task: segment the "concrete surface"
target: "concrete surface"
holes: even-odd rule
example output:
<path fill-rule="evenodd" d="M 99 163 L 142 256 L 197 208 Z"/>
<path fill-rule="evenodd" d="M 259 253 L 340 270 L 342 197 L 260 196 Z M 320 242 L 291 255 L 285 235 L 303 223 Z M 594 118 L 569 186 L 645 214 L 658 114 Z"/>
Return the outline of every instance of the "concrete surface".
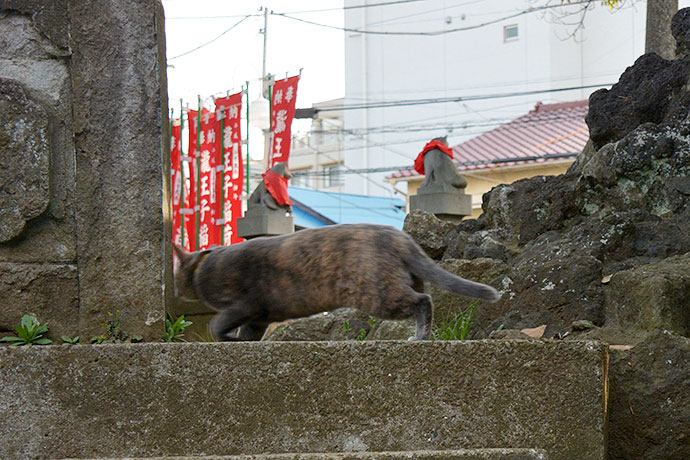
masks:
<path fill-rule="evenodd" d="M 548 460 L 546 452 L 538 449 L 474 449 L 470 450 L 424 451 L 402 452 L 370 452 L 336 453 L 285 454 L 249 455 L 229 456 L 177 457 L 161 457 L 114 459 L 88 459 L 92 460 Z"/>
<path fill-rule="evenodd" d="M 13 460 L 105 457 L 188 456 L 303 452 L 408 451 L 503 447 L 545 449 L 551 459 L 603 460 L 605 452 L 605 388 L 608 353 L 605 346 L 595 342 L 552 343 L 503 341 L 442 342 L 383 342 L 223 343 L 140 344 L 61 347 L 0 348 L 0 434 L 0 458 Z"/>

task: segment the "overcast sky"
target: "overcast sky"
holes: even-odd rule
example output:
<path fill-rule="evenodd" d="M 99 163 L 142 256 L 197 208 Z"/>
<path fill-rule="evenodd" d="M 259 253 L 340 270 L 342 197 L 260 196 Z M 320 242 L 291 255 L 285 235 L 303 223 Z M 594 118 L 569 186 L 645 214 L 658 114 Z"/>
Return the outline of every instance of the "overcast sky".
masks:
<path fill-rule="evenodd" d="M 291 13 L 299 11 L 334 9 L 330 11 L 291 14 L 302 18 L 339 27 L 343 26 L 342 0 L 292 0 L 288 1 L 226 0 L 163 0 L 166 16 L 166 31 L 170 106 L 179 112 L 180 98 L 196 107 L 197 94 L 206 99 L 212 95 L 224 95 L 226 91 L 238 92 L 248 79 L 251 101 L 258 96 L 262 68 L 263 36 L 260 31 L 263 27 L 264 15 L 258 10 L 262 6 L 277 13 Z M 313 103 L 344 96 L 343 32 L 307 24 L 275 15 L 268 15 L 267 71 L 277 76 L 294 75 L 303 69 L 298 91 L 297 107 L 309 107 Z M 177 57 L 219 36 L 214 42 L 181 57 Z M 245 15 L 251 15 L 233 28 Z"/>

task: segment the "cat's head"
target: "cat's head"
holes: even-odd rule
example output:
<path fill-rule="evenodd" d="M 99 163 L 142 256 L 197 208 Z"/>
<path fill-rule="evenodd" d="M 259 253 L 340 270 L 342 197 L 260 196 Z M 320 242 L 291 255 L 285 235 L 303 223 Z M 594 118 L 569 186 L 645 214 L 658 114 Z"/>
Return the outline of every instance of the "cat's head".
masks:
<path fill-rule="evenodd" d="M 199 264 L 206 254 L 208 254 L 209 250 L 193 252 L 188 252 L 175 244 L 173 244 L 174 251 L 177 259 L 174 270 L 174 280 L 175 296 L 188 300 L 196 300 L 198 299 L 193 282 L 195 272 Z"/>

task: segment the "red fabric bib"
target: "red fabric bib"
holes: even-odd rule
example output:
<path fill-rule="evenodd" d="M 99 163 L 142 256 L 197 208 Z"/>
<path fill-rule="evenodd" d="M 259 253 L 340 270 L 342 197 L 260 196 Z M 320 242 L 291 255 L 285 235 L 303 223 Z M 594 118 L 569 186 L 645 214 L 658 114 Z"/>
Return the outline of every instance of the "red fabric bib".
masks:
<path fill-rule="evenodd" d="M 427 152 L 431 150 L 436 149 L 440 150 L 446 154 L 452 159 L 453 155 L 452 149 L 448 146 L 439 141 L 433 140 L 428 142 L 423 149 L 416 158 L 414 164 L 414 168 L 419 174 L 423 175 L 425 174 L 424 167 L 424 156 Z"/>
<path fill-rule="evenodd" d="M 288 179 L 271 170 L 269 170 L 262 175 L 267 190 L 279 205 L 292 205 L 289 198 L 287 186 L 288 182 Z"/>

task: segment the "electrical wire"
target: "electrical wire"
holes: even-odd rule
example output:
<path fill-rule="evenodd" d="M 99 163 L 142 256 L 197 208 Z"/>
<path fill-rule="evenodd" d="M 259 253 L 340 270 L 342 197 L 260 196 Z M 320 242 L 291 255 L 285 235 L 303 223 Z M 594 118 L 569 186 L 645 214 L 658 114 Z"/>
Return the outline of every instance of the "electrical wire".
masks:
<path fill-rule="evenodd" d="M 545 5 L 538 7 L 532 7 L 503 17 L 473 25 L 449 29 L 426 32 L 420 31 L 381 31 L 358 29 L 344 27 L 334 26 L 288 15 L 287 13 L 278 13 L 271 11 L 270 14 L 292 20 L 305 23 L 316 26 L 360 34 L 381 35 L 410 36 L 439 36 L 457 32 L 472 30 L 481 28 L 528 14 L 551 9 L 581 4 L 589 4 L 593 0 L 584 0 L 580 1 L 551 5 Z"/>
<path fill-rule="evenodd" d="M 613 83 L 603 83 L 601 84 L 586 85 L 562 88 L 556 88 L 541 90 L 518 91 L 506 93 L 498 93 L 492 94 L 434 98 L 385 101 L 369 103 L 361 103 L 337 106 L 328 106 L 315 108 L 315 112 L 322 112 L 346 110 L 382 108 L 421 105 L 443 103 L 464 102 L 469 101 L 484 100 L 540 94 L 545 94 L 585 89 L 600 88 L 613 85 Z"/>
<path fill-rule="evenodd" d="M 229 28 L 216 37 L 211 40 L 188 51 L 173 57 L 166 59 L 169 61 L 182 57 L 198 50 L 214 42 L 219 39 L 227 33 L 234 29 L 236 27 L 252 15 L 247 15 L 241 19 Z"/>

